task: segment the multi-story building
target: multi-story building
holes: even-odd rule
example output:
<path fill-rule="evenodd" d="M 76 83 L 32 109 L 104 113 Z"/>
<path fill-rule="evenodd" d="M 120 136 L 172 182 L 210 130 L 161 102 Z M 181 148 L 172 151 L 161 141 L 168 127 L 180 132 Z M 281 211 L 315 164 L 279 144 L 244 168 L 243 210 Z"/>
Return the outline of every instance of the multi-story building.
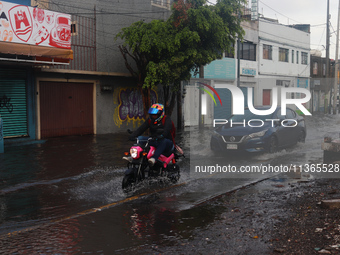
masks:
<path fill-rule="evenodd" d="M 199 77 L 192 77 L 188 87 L 186 86 L 187 93 L 185 104 L 187 105 L 185 115 L 186 125 L 198 124 L 198 119 L 199 111 L 191 109 L 188 105 L 196 105 L 195 109 L 199 109 L 199 97 L 198 82 L 206 83 L 214 87 L 221 98 L 223 106 L 213 104 L 212 99 L 209 105 L 207 113 L 204 117 L 204 124 L 211 124 L 213 119 L 226 119 L 231 115 L 232 109 L 232 96 L 230 91 L 224 88 L 224 85 L 230 85 L 239 86 L 247 99 L 248 87 L 252 92 L 254 105 L 271 105 L 273 99 L 272 88 L 289 87 L 297 87 L 310 89 L 310 83 L 309 79 L 310 75 L 310 36 L 309 25 L 289 26 L 280 24 L 275 20 L 266 19 L 262 17 L 255 20 L 243 21 L 242 26 L 245 31 L 244 38 L 240 45 L 239 52 L 235 44 L 234 54 L 226 53 L 222 59 L 216 60 L 204 67 L 204 74 Z M 299 98 L 305 96 L 300 93 L 292 93 L 287 97 L 292 98 Z M 237 55 L 238 52 L 240 53 L 239 62 Z M 245 107 L 248 101 L 245 98 Z M 280 103 L 280 96 L 277 101 Z"/>
<path fill-rule="evenodd" d="M 140 94 L 135 89 L 136 83 L 128 71 L 118 46 L 122 41 L 114 39 L 117 33 L 134 22 L 142 20 L 148 22 L 154 19 L 166 19 L 170 14 L 170 5 L 174 1 L 166 0 L 137 0 L 117 1 L 113 0 L 99 1 L 86 0 L 78 1 L 56 0 L 10 0 L 6 2 L 2 1 L 0 36 L 0 112 L 4 122 L 3 130 L 5 138 L 19 138 L 25 141 L 57 136 L 85 134 L 101 134 L 122 131 L 140 124 L 143 119 L 143 107 Z M 158 96 L 157 91 L 153 91 L 154 101 Z M 6 139 L 5 143 L 11 140 Z"/>
<path fill-rule="evenodd" d="M 330 63 L 329 65 L 330 69 L 330 73 L 327 77 L 326 72 L 326 58 L 321 57 L 321 52 L 315 51 L 311 51 L 310 65 L 311 83 L 312 103 L 313 107 L 311 107 L 312 112 L 317 112 L 328 113 L 332 102 L 330 102 L 332 88 L 334 85 L 334 79 L 328 77 L 334 77 L 334 61 L 330 59 Z"/>

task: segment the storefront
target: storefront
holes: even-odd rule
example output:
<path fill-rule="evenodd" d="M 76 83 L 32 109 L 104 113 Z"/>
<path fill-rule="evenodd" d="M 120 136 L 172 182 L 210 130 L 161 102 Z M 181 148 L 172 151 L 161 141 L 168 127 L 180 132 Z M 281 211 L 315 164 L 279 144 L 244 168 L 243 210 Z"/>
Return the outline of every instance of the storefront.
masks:
<path fill-rule="evenodd" d="M 37 108 L 35 77 L 37 68 L 50 65 L 63 65 L 68 64 L 73 57 L 73 52 L 71 48 L 71 16 L 67 14 L 59 13 L 23 5 L 19 3 L 1 2 L 1 12 L 2 22 L 0 28 L 0 114 L 3 121 L 3 136 L 6 142 L 13 141 L 13 138 L 20 138 L 28 140 L 32 140 L 36 139 L 36 126 L 37 120 L 36 116 Z"/>

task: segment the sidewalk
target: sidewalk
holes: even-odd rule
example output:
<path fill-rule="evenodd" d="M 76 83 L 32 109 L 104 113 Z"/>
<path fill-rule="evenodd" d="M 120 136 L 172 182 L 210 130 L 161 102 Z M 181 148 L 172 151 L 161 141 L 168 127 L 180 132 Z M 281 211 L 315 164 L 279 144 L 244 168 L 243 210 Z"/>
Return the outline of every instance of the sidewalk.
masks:
<path fill-rule="evenodd" d="M 138 254 L 248 254 L 297 254 L 301 255 L 320 254 L 340 254 L 340 209 L 330 209 L 322 208 L 318 203 L 322 200 L 340 198 L 340 183 L 338 179 L 317 179 L 308 181 L 290 180 L 283 181 L 275 178 L 263 181 L 228 194 L 223 195 L 200 206 L 202 211 L 212 207 L 219 211 L 222 206 L 224 212 L 206 228 L 197 228 L 188 239 L 178 241 L 174 240 L 175 244 L 171 246 L 154 245 L 143 250 Z"/>

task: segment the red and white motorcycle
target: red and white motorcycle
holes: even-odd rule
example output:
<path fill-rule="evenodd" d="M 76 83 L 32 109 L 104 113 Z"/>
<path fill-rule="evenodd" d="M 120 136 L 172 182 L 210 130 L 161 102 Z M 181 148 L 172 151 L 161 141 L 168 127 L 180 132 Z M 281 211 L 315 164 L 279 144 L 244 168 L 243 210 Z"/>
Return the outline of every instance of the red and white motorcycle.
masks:
<path fill-rule="evenodd" d="M 126 152 L 123 159 L 128 161 L 128 168 L 125 172 L 124 177 L 122 183 L 122 189 L 127 192 L 131 190 L 137 183 L 147 178 L 165 177 L 173 183 L 175 183 L 179 180 L 180 176 L 180 169 L 177 163 L 177 161 L 180 156 L 184 156 L 183 152 L 178 146 L 174 146 L 173 150 L 167 155 L 162 155 L 158 158 L 153 166 L 150 166 L 148 161 L 152 156 L 155 152 L 156 148 L 154 146 L 150 146 L 149 143 L 153 138 L 151 137 L 144 140 L 139 140 L 137 137 L 137 143 L 130 148 L 130 153 Z"/>

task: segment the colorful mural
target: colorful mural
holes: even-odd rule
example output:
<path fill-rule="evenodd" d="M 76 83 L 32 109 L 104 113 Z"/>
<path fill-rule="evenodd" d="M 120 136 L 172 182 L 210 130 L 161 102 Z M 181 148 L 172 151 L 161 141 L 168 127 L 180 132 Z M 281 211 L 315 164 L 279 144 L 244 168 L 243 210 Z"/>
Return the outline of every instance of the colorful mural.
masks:
<path fill-rule="evenodd" d="M 142 95 L 138 89 L 131 89 L 121 88 L 118 95 L 117 99 L 114 103 L 118 105 L 115 110 L 114 117 L 115 124 L 119 127 L 124 123 L 128 124 L 132 123 L 134 127 L 140 126 L 145 119 L 143 107 Z M 151 89 L 151 103 L 156 103 L 158 99 L 157 92 Z"/>

